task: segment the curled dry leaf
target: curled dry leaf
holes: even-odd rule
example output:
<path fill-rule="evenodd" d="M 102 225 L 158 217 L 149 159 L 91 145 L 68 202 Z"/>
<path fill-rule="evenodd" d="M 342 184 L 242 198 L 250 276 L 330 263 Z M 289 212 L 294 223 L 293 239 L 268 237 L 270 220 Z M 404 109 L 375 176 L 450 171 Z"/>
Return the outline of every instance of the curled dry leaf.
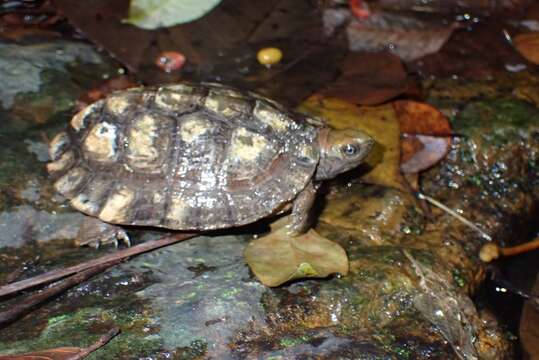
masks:
<path fill-rule="evenodd" d="M 347 274 L 349 269 L 348 259 L 343 247 L 317 234 L 314 230 L 310 230 L 305 234 L 292 237 L 286 234 L 288 230 L 285 226 L 265 236 L 251 242 L 246 248 L 244 252 L 245 259 L 253 272 L 264 285 L 274 287 L 294 279 L 309 278 L 322 278 L 334 273 Z"/>
<path fill-rule="evenodd" d="M 405 190 L 404 180 L 400 171 L 400 156 L 401 158 L 399 125 L 394 108 L 390 105 L 386 105 L 374 107 L 360 107 L 336 98 L 326 98 L 319 95 L 313 95 L 300 105 L 299 111 L 316 116 L 321 116 L 333 127 L 337 129 L 350 128 L 363 130 L 377 142 L 365 162 L 367 172 L 361 178 L 366 182 L 395 188 Z"/>
<path fill-rule="evenodd" d="M 517 35 L 513 39 L 513 43 L 518 52 L 529 61 L 535 64 L 539 64 L 539 32 L 532 32 L 528 33 L 524 33 Z"/>
<path fill-rule="evenodd" d="M 425 135 L 403 134 L 403 138 L 401 142 L 402 148 L 402 155 L 400 168 L 403 173 L 417 173 L 429 168 L 444 158 L 447 154 L 451 145 L 451 138 L 447 137 L 437 137 Z"/>
<path fill-rule="evenodd" d="M 404 173 L 414 173 L 422 171 L 434 165 L 446 156 L 451 146 L 451 127 L 449 121 L 440 111 L 428 104 L 412 101 L 394 101 L 393 106 L 397 115 L 402 136 L 401 146 L 402 152 L 400 169 Z"/>

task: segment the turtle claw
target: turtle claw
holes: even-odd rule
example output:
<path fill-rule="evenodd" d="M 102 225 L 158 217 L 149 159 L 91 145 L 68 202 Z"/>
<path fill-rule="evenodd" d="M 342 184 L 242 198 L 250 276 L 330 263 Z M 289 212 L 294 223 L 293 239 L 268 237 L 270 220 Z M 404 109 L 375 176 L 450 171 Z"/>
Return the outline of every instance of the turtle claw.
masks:
<path fill-rule="evenodd" d="M 77 246 L 89 246 L 97 250 L 102 245 L 113 244 L 115 248 L 118 248 L 120 240 L 128 246 L 132 245 L 131 244 L 129 237 L 123 228 L 119 226 L 103 222 L 97 218 L 87 217 L 80 228 L 75 242 Z"/>
<path fill-rule="evenodd" d="M 120 232 L 116 235 L 117 239 L 123 241 L 124 244 L 128 247 L 132 246 L 131 245 L 131 242 L 129 237 L 127 233 L 122 229 L 121 232 Z M 117 247 L 117 243 L 116 241 L 116 245 Z"/>

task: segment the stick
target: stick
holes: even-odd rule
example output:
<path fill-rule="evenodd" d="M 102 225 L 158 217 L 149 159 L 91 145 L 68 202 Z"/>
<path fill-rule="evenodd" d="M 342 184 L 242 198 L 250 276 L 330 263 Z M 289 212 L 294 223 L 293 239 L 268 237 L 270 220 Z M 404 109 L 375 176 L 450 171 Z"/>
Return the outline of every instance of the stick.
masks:
<path fill-rule="evenodd" d="M 485 239 L 489 241 L 493 241 L 490 235 L 489 235 L 476 225 L 459 214 L 455 211 L 449 208 L 440 202 L 427 195 L 418 192 L 417 195 L 418 198 L 427 201 L 433 205 L 438 207 L 457 219 L 466 225 L 475 230 Z"/>
<path fill-rule="evenodd" d="M 37 276 L 10 284 L 0 286 L 0 297 L 15 293 L 26 289 L 47 283 L 103 264 L 118 260 L 123 260 L 130 257 L 159 248 L 197 236 L 200 233 L 182 233 L 143 243 L 126 249 L 120 250 L 86 262 L 65 268 L 53 270 Z"/>
<path fill-rule="evenodd" d="M 99 265 L 69 277 L 59 283 L 44 290 L 38 293 L 30 295 L 25 299 L 16 303 L 7 310 L 0 313 L 0 325 L 12 322 L 29 312 L 33 307 L 66 290 L 83 282 L 97 274 L 121 262 L 119 258 L 118 260 L 113 261 Z"/>
<path fill-rule="evenodd" d="M 106 334 L 100 337 L 97 342 L 90 346 L 81 350 L 80 352 L 66 359 L 67 360 L 78 360 L 83 359 L 91 353 L 107 344 L 110 340 L 120 333 L 120 328 L 114 327 Z"/>

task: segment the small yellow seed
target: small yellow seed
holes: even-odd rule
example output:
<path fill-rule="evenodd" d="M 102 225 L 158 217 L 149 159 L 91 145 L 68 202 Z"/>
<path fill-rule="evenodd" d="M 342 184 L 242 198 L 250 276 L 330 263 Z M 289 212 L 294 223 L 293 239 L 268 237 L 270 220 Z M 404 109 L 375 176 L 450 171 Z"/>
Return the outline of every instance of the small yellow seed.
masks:
<path fill-rule="evenodd" d="M 500 249 L 496 244 L 490 243 L 485 243 L 480 250 L 479 255 L 480 259 L 484 262 L 490 262 L 500 257 Z"/>
<path fill-rule="evenodd" d="M 268 47 L 270 48 L 264 48 L 259 50 L 257 54 L 257 59 L 259 63 L 266 66 L 270 66 L 279 63 L 282 58 L 282 52 L 280 49 L 272 47 Z"/>

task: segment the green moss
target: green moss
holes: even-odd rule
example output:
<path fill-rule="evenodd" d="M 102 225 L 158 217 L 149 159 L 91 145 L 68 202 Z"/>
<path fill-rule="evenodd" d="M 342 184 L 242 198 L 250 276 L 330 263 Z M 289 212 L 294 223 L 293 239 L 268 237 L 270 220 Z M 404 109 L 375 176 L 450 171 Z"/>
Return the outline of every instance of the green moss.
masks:
<path fill-rule="evenodd" d="M 106 348 L 98 351 L 91 355 L 88 359 L 113 359 L 124 358 L 134 355 L 150 354 L 158 350 L 161 342 L 154 336 L 145 332 L 142 328 L 150 322 L 141 313 L 125 312 L 114 312 L 97 307 L 81 308 L 75 312 L 52 317 L 48 320 L 47 325 L 37 338 L 6 342 L 0 342 L 0 352 L 10 354 L 41 350 L 65 346 L 87 347 L 92 344 L 109 329 L 116 325 L 122 329 L 122 333 L 109 343 Z"/>
<path fill-rule="evenodd" d="M 518 100 L 489 100 L 485 101 L 475 102 L 468 105 L 455 120 L 453 124 L 456 132 L 470 137 L 481 138 L 487 141 L 489 146 L 503 144 L 514 140 L 514 136 L 526 135 L 526 131 L 530 126 L 539 124 L 539 109 L 526 102 Z"/>
<path fill-rule="evenodd" d="M 282 348 L 286 348 L 295 346 L 307 343 L 310 339 L 310 337 L 306 335 L 302 335 L 304 336 L 292 337 L 286 337 L 282 338 L 279 340 L 279 344 Z"/>
<path fill-rule="evenodd" d="M 411 358 L 413 354 L 411 350 L 405 347 L 394 347 L 393 349 L 392 347 L 392 352 L 397 355 L 400 359 L 409 359 Z"/>
<path fill-rule="evenodd" d="M 463 288 L 467 285 L 467 281 L 465 278 L 465 276 L 461 269 L 457 268 L 453 268 L 451 271 L 452 277 L 454 282 L 458 287 Z"/>

